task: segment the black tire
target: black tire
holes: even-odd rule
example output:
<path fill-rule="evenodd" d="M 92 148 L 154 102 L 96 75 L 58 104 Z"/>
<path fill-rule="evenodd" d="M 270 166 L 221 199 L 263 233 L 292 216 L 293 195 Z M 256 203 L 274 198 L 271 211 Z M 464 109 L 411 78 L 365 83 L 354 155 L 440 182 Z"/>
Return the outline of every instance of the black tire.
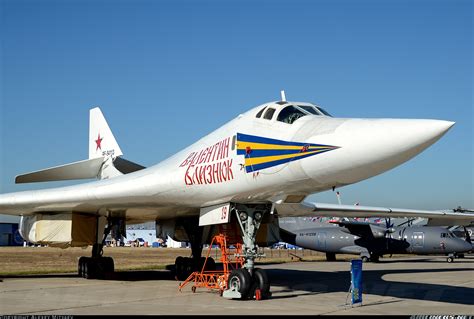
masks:
<path fill-rule="evenodd" d="M 79 277 L 83 277 L 84 261 L 84 259 L 87 257 L 80 257 L 78 261 L 78 275 Z"/>
<path fill-rule="evenodd" d="M 94 279 L 96 276 L 96 265 L 93 259 L 89 258 L 86 258 L 84 261 L 83 276 L 85 279 Z"/>
<path fill-rule="evenodd" d="M 115 269 L 114 265 L 114 261 L 112 257 L 105 257 L 106 259 L 106 272 L 113 273 L 114 273 Z"/>
<path fill-rule="evenodd" d="M 369 261 L 369 258 L 366 256 L 362 256 L 361 259 L 363 263 L 364 261 L 364 263 Z"/>
<path fill-rule="evenodd" d="M 253 299 L 260 300 L 267 299 L 271 296 L 270 289 L 270 282 L 268 277 L 266 273 L 263 269 L 257 268 L 255 268 L 252 280 L 251 288 L 249 289 L 248 296 L 249 299 Z M 260 295 L 258 299 L 256 293 L 256 292 L 258 288 Z"/>
<path fill-rule="evenodd" d="M 328 253 L 330 252 L 326 253 L 326 260 L 330 262 L 336 261 L 336 254 L 334 253 Z"/>
<path fill-rule="evenodd" d="M 454 260 L 454 258 L 452 257 L 448 257 L 447 260 L 448 263 L 452 263 Z"/>
<path fill-rule="evenodd" d="M 185 257 L 184 259 L 183 257 L 183 266 L 182 271 L 183 271 L 179 280 L 182 281 L 187 279 L 196 269 L 199 265 L 196 264 L 200 261 L 198 261 L 197 263 L 195 259 L 189 257 Z"/>
<path fill-rule="evenodd" d="M 232 271 L 228 278 L 228 289 L 236 289 L 241 295 L 241 299 L 246 299 L 250 288 L 251 282 L 251 277 L 247 270 L 244 268 L 239 268 L 241 269 L 236 269 L 232 270 Z"/>
<path fill-rule="evenodd" d="M 176 258 L 175 263 L 175 276 L 176 280 L 181 281 L 185 280 L 187 278 L 183 278 L 185 277 L 185 258 L 181 256 L 180 256 Z"/>
<path fill-rule="evenodd" d="M 98 257 L 100 258 L 93 259 L 93 260 L 95 267 L 95 278 L 100 279 L 105 279 L 107 273 L 110 266 L 110 262 L 108 258 L 109 257 Z"/>

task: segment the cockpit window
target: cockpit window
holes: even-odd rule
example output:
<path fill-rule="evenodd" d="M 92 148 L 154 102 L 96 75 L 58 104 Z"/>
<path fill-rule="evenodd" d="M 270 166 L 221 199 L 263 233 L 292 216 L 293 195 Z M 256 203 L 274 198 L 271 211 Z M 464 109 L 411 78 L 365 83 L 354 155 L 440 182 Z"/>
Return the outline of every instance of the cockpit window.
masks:
<path fill-rule="evenodd" d="M 264 119 L 266 119 L 271 120 L 274 114 L 275 110 L 274 108 L 268 108 L 265 113 L 264 115 Z"/>
<path fill-rule="evenodd" d="M 321 115 L 321 113 L 317 111 L 315 107 L 308 105 L 297 105 L 301 108 L 310 113 L 314 115 Z"/>
<path fill-rule="evenodd" d="M 298 119 L 303 116 L 308 115 L 303 112 L 295 107 L 291 105 L 290 105 L 281 110 L 277 118 L 277 120 L 285 123 L 291 124 Z"/>
<path fill-rule="evenodd" d="M 256 118 L 260 118 L 262 114 L 266 107 L 263 108 L 257 113 Z"/>
<path fill-rule="evenodd" d="M 327 116 L 332 117 L 332 115 L 331 115 L 326 111 L 322 108 L 318 106 L 316 108 L 322 113 Z"/>

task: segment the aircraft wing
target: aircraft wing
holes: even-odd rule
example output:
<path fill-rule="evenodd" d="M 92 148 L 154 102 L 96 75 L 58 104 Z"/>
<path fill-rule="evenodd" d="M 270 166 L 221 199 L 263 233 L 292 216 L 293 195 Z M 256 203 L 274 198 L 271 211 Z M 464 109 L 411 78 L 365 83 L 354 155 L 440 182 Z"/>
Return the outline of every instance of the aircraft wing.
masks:
<path fill-rule="evenodd" d="M 466 226 L 474 224 L 474 213 L 464 212 L 457 212 L 453 210 L 436 211 L 434 210 L 420 210 L 397 208 L 362 206 L 320 203 L 304 202 L 302 203 L 283 203 L 275 205 L 280 217 L 298 216 L 316 216 L 339 217 L 416 217 L 429 219 L 429 225 L 462 225 Z"/>

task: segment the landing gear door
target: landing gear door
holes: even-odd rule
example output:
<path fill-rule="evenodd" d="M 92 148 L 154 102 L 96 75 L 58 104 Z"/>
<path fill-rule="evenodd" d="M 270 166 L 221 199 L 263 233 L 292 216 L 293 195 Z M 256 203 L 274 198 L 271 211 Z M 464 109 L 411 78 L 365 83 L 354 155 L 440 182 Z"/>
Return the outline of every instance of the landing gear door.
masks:
<path fill-rule="evenodd" d="M 224 203 L 226 204 L 212 205 L 214 206 L 202 207 L 200 210 L 199 226 L 203 226 L 221 224 L 228 223 L 230 219 L 230 203 Z"/>

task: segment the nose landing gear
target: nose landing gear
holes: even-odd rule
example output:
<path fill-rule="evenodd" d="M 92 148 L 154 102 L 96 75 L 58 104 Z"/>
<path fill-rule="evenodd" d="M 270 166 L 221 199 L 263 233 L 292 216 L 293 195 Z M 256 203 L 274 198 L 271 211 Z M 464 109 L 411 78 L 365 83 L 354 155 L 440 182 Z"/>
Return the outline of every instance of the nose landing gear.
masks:
<path fill-rule="evenodd" d="M 271 204 L 234 204 L 233 211 L 234 211 L 241 230 L 242 240 L 242 244 L 236 244 L 237 248 L 237 253 L 232 255 L 237 259 L 233 262 L 229 261 L 228 256 L 232 254 L 227 251 L 227 239 L 226 235 L 221 234 L 214 237 L 210 247 L 216 242 L 221 250 L 221 260 L 223 267 L 223 271 L 206 271 L 206 265 L 209 259 L 209 252 L 201 272 L 195 271 L 179 286 L 180 291 L 188 282 L 193 282 L 192 291 L 195 292 L 197 287 L 202 287 L 219 290 L 221 296 L 228 299 L 250 299 L 261 300 L 271 297 L 270 286 L 270 281 L 265 271 L 259 268 L 255 268 L 255 259 L 262 256 L 258 251 L 258 247 L 256 244 L 256 236 L 264 215 L 270 212 L 271 208 Z"/>
<path fill-rule="evenodd" d="M 264 270 L 255 267 L 255 259 L 262 256 L 258 252 L 258 247 L 256 244 L 256 236 L 264 215 L 270 212 L 271 208 L 271 204 L 236 204 L 234 208 L 241 231 L 243 244 L 242 249 L 242 257 L 244 260 L 244 267 L 229 276 L 228 289 L 223 291 L 223 297 L 230 299 L 254 299 L 259 300 L 271 297 L 270 286 L 270 282 Z"/>

